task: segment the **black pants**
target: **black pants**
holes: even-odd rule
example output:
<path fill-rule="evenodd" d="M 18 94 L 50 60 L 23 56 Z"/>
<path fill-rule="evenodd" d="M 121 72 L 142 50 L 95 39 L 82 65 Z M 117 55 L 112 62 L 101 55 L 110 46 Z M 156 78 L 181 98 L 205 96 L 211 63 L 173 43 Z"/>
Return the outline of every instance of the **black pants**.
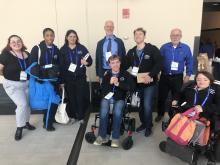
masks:
<path fill-rule="evenodd" d="M 86 79 L 78 79 L 76 80 L 71 82 L 67 82 L 65 85 L 65 89 L 68 101 L 67 104 L 66 110 L 69 117 L 72 118 L 80 120 L 84 119 L 86 110 L 87 108 L 88 103 L 88 99 L 86 99 L 86 96 L 89 96 L 89 92 L 87 89 L 87 84 Z"/>
<path fill-rule="evenodd" d="M 59 105 L 55 104 L 52 103 L 50 108 L 48 116 L 48 121 L 47 119 L 47 115 L 48 111 L 46 110 L 45 109 L 43 120 L 44 125 L 46 126 L 46 122 L 48 122 L 48 127 L 46 128 L 50 128 L 55 120 L 55 116 L 58 106 Z"/>
<path fill-rule="evenodd" d="M 180 92 L 183 84 L 183 76 L 182 74 L 174 75 L 164 75 L 162 74 L 160 78 L 159 84 L 158 103 L 157 107 L 158 111 L 158 116 L 164 116 L 165 111 L 166 107 L 166 103 L 169 92 L 171 91 L 172 96 L 172 100 L 176 98 Z M 169 116 L 172 116 L 172 111 L 171 113 L 170 108 L 168 108 L 168 112 Z"/>

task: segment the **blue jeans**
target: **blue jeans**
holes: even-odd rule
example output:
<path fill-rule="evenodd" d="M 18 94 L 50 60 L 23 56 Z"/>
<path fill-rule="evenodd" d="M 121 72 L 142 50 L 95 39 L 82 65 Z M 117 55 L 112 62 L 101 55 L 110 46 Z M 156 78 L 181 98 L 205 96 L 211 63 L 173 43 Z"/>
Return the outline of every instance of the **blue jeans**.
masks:
<path fill-rule="evenodd" d="M 147 87 L 143 88 L 140 88 L 138 91 L 140 92 L 141 104 L 139 114 L 140 120 L 143 126 L 147 129 L 151 129 L 153 125 L 152 122 L 152 107 L 153 99 L 155 95 L 155 91 L 156 87 L 155 85 Z"/>
<path fill-rule="evenodd" d="M 112 135 L 112 139 L 119 139 L 120 135 L 120 130 L 122 118 L 124 105 L 125 104 L 124 100 L 117 100 L 119 101 L 114 101 L 113 112 L 112 111 L 113 115 Z M 103 98 L 101 101 L 100 114 L 99 134 L 102 138 L 106 138 L 108 124 L 109 118 L 110 102 L 112 101 Z"/>

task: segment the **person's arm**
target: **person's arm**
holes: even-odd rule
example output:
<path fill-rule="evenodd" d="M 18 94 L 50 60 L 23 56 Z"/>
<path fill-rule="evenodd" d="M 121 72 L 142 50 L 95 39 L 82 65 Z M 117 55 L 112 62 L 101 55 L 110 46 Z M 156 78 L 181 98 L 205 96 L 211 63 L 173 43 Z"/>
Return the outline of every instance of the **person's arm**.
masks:
<path fill-rule="evenodd" d="M 132 65 L 132 50 L 129 50 L 127 54 L 127 56 L 126 54 L 123 60 L 124 60 L 124 61 L 121 66 L 122 69 L 124 70 L 128 70 Z"/>
<path fill-rule="evenodd" d="M 187 47 L 186 52 L 186 60 L 185 58 L 186 62 L 185 60 L 186 70 L 186 76 L 184 78 L 184 83 L 187 83 L 188 82 L 190 77 L 193 72 L 193 59 L 191 51 L 189 47 Z"/>
<path fill-rule="evenodd" d="M 82 64 L 88 67 L 91 66 L 93 61 L 91 56 L 88 51 L 87 48 L 83 46 L 83 53 L 84 51 L 83 55 L 84 53 L 83 57 L 85 57 L 88 53 L 89 55 L 87 59 L 81 59 L 81 64 Z"/>
<path fill-rule="evenodd" d="M 155 46 L 153 48 L 153 57 L 152 55 L 153 59 L 154 65 L 152 69 L 149 74 L 150 77 L 152 78 L 158 75 L 162 68 L 163 60 L 163 58 L 160 53 L 159 49 Z"/>
<path fill-rule="evenodd" d="M 99 65 L 102 65 L 100 64 L 99 63 L 99 59 L 100 53 L 99 55 L 100 47 L 100 42 L 97 43 L 96 52 L 96 67 L 95 65 L 96 71 L 96 76 L 99 76 Z"/>
<path fill-rule="evenodd" d="M 37 46 L 34 46 L 31 51 L 29 59 L 29 63 L 32 64 L 34 62 L 38 62 L 38 51 L 39 51 Z"/>

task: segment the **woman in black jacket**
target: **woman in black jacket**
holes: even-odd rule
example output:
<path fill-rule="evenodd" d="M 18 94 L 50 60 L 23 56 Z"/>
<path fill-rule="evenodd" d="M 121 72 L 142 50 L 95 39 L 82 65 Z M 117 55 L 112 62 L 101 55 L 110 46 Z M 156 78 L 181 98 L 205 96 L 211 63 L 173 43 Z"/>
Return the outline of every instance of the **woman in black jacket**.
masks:
<path fill-rule="evenodd" d="M 104 75 L 103 80 L 101 86 L 103 99 L 101 100 L 100 115 L 100 120 L 98 137 L 94 143 L 94 145 L 100 145 L 108 142 L 108 140 L 106 136 L 107 132 L 108 119 L 110 107 L 111 104 L 113 104 L 113 110 L 112 141 L 111 146 L 114 147 L 118 147 L 119 145 L 120 129 L 123 112 L 124 104 L 125 106 L 125 101 L 126 93 L 134 88 L 134 85 L 133 80 L 129 73 L 125 71 L 120 70 L 120 58 L 118 55 L 114 55 L 110 57 L 108 61 L 111 68 L 111 70 L 107 71 Z"/>
<path fill-rule="evenodd" d="M 85 116 L 86 105 L 86 94 L 87 96 L 86 90 L 87 84 L 86 77 L 86 67 L 88 67 L 92 65 L 92 61 L 93 61 L 90 54 L 85 46 L 79 43 L 79 39 L 77 34 L 76 31 L 72 30 L 68 30 L 65 37 L 65 43 L 61 49 L 60 63 L 61 73 L 61 85 L 63 88 L 65 84 L 65 90 L 68 98 L 67 107 L 67 113 L 69 117 L 72 121 L 72 123 L 78 120 L 82 123 Z"/>
<path fill-rule="evenodd" d="M 53 77 L 59 77 L 59 54 L 60 54 L 59 50 L 55 44 L 52 42 L 54 42 L 55 34 L 52 28 L 46 28 L 43 30 L 43 34 L 44 40 L 38 45 L 37 45 L 32 48 L 31 53 L 30 59 L 31 65 L 33 62 L 37 62 L 40 67 L 40 69 L 38 73 L 36 73 L 39 77 L 43 79 Z M 50 107 L 49 113 L 49 117 L 47 119 L 47 111 L 45 111 L 43 121 L 44 125 L 42 126 L 48 130 L 46 131 L 54 131 L 55 129 L 53 126 L 53 122 L 55 121 L 54 117 L 58 106 L 57 104 L 52 103 Z M 57 93 L 58 94 L 59 93 L 58 88 L 59 90 L 59 82 L 57 81 L 58 82 L 53 82 L 54 89 Z M 48 125 L 45 123 L 48 122 Z M 50 74 L 53 73 L 53 75 Z M 40 50 L 40 55 L 39 53 Z M 39 82 L 42 83 L 44 82 Z"/>

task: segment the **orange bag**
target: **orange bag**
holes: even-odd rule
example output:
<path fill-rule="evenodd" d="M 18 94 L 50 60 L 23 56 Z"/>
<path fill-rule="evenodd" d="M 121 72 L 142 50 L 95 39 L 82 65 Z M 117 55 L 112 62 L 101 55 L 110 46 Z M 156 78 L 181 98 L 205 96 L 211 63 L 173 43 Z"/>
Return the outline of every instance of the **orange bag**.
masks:
<path fill-rule="evenodd" d="M 189 117 L 189 114 L 193 112 L 195 112 L 193 107 L 185 112 L 181 114 L 181 113 L 176 114 L 172 119 L 167 129 L 165 130 L 165 134 L 174 141 L 178 144 L 183 145 L 187 145 L 190 141 L 193 136 L 196 126 L 195 120 L 199 118 L 198 113 L 194 113 L 196 114 L 192 117 Z"/>

